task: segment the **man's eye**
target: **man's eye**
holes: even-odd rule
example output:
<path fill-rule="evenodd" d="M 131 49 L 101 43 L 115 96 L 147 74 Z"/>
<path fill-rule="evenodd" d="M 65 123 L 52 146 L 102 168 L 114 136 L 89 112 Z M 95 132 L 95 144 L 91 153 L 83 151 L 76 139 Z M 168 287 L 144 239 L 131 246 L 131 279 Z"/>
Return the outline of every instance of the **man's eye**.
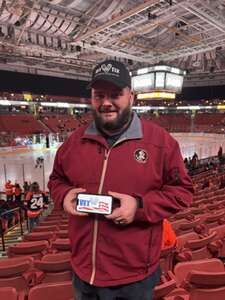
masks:
<path fill-rule="evenodd" d="M 114 93 L 112 94 L 111 95 L 111 99 L 115 99 L 119 98 L 120 94 L 121 93 Z"/>
<path fill-rule="evenodd" d="M 97 94 L 96 93 L 95 98 L 99 100 L 104 98 L 104 95 L 102 94 Z"/>

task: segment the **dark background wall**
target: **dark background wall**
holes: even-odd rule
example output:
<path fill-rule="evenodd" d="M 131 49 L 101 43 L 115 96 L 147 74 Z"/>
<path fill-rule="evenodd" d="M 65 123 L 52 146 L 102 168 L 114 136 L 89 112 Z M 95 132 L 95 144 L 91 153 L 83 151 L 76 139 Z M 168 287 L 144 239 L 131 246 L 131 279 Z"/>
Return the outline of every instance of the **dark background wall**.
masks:
<path fill-rule="evenodd" d="M 71 96 L 86 97 L 90 97 L 90 91 L 86 87 L 88 83 L 84 81 L 54 77 L 35 75 L 20 73 L 4 71 L 0 71 L 0 92 L 13 92 L 17 93 L 26 92 L 30 92 L 34 94 L 41 94 Z"/>
<path fill-rule="evenodd" d="M 4 71 L 0 71 L 0 91 L 4 92 L 5 91 L 18 93 L 25 92 L 30 92 L 34 94 L 61 95 L 65 96 L 90 97 L 90 91 L 86 89 L 87 83 L 88 82 L 84 81 L 45 76 L 20 73 Z M 188 101 L 204 99 L 207 100 L 216 98 L 225 99 L 225 86 L 205 86 L 201 87 L 189 87 L 183 88 L 182 93 L 175 98 L 181 100 L 190 100 Z"/>
<path fill-rule="evenodd" d="M 187 87 L 182 89 L 182 93 L 176 96 L 176 99 L 179 100 L 186 100 L 190 101 L 194 100 L 198 100 L 205 99 L 203 100 L 218 99 L 225 99 L 225 86 L 204 86 L 200 87 Z"/>

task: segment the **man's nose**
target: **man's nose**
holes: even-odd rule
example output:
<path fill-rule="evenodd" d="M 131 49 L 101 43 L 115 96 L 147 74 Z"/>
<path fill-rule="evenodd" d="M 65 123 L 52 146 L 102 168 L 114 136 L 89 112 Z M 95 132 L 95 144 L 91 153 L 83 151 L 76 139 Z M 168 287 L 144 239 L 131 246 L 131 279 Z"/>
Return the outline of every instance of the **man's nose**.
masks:
<path fill-rule="evenodd" d="M 106 105 L 104 106 L 110 105 L 111 107 L 112 103 L 112 102 L 110 98 L 108 98 L 110 97 L 106 95 L 102 100 L 102 105 Z"/>

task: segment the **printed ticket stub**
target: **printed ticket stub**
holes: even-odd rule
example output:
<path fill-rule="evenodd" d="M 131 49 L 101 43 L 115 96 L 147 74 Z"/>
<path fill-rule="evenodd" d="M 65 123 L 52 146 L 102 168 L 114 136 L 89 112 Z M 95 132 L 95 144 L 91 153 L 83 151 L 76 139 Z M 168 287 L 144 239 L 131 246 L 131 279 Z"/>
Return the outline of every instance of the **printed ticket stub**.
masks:
<path fill-rule="evenodd" d="M 112 212 L 112 196 L 108 195 L 98 195 L 94 194 L 78 193 L 77 196 L 77 208 L 76 206 L 77 211 L 82 212 L 88 213 L 103 214 L 111 214 Z"/>

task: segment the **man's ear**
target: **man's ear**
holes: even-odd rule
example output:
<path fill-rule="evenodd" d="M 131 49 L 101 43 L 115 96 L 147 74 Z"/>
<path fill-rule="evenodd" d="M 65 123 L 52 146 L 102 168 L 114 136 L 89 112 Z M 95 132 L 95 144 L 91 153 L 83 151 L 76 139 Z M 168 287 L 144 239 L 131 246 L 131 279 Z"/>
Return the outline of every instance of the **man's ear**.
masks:
<path fill-rule="evenodd" d="M 134 94 L 131 90 L 130 101 L 131 107 L 133 105 L 134 99 Z"/>

